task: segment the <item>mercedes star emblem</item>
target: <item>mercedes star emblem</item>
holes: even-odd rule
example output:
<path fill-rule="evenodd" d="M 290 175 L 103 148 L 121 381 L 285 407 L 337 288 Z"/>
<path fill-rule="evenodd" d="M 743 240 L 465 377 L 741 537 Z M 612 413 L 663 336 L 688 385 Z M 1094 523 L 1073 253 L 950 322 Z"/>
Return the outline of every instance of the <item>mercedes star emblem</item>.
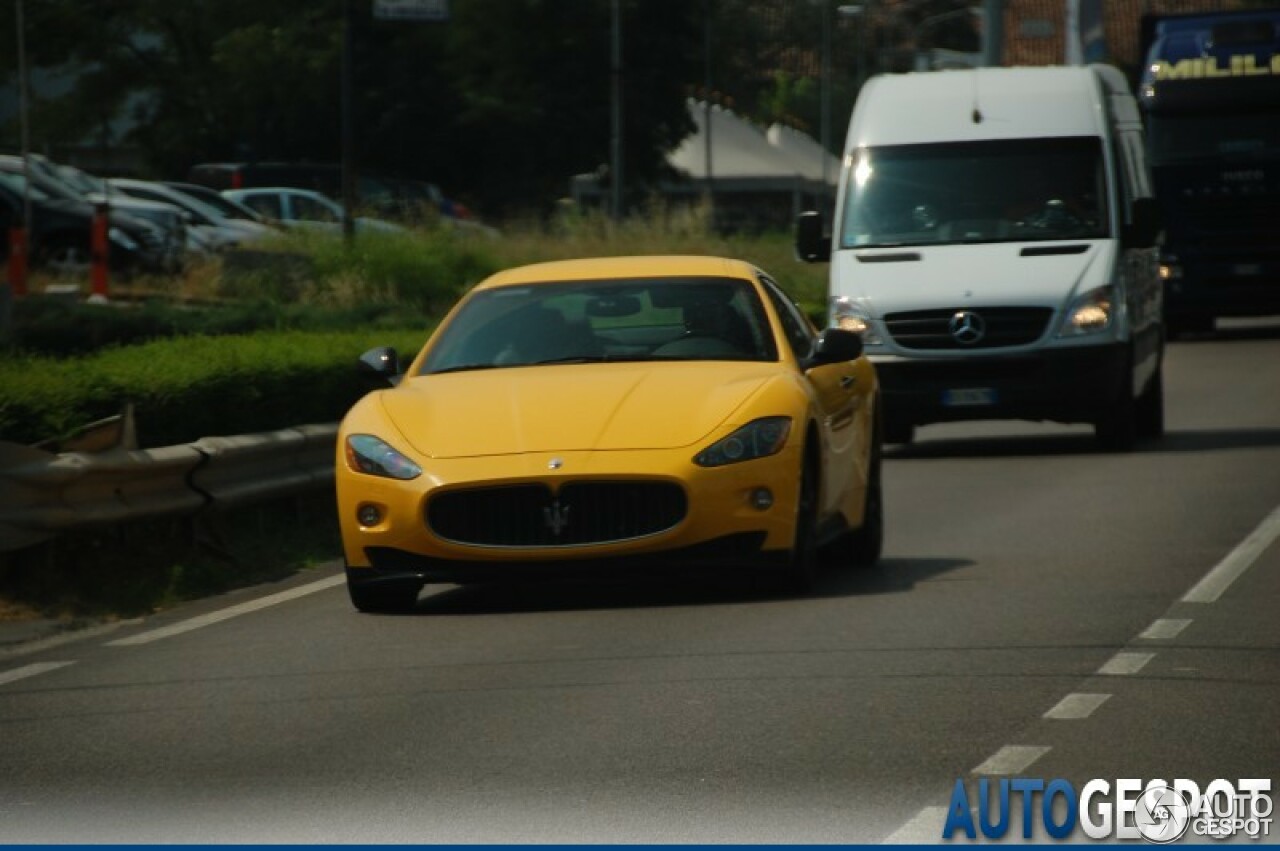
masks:
<path fill-rule="evenodd" d="M 950 333 L 957 342 L 963 345 L 974 345 L 984 338 L 986 330 L 986 323 L 979 314 L 969 311 L 957 311 L 949 322 Z"/>

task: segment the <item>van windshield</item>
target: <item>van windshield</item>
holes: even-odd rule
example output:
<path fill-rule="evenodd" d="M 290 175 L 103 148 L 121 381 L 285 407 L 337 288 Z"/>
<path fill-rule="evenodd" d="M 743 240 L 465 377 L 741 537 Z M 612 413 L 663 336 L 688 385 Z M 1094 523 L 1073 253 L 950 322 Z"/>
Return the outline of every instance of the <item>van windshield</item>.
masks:
<path fill-rule="evenodd" d="M 1098 137 L 1068 137 L 875 147 L 859 149 L 849 170 L 839 247 L 854 248 L 1099 238 L 1108 236 L 1107 192 L 1101 142 Z"/>

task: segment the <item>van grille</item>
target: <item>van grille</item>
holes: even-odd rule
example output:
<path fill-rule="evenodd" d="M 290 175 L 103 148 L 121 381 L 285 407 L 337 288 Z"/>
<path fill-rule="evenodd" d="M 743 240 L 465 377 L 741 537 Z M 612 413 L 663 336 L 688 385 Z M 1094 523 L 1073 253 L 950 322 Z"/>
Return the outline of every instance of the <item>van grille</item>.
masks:
<path fill-rule="evenodd" d="M 426 509 L 426 523 L 433 533 L 444 540 L 462 544 L 493 547 L 560 547 L 624 541 L 654 535 L 677 526 L 687 514 L 687 498 L 681 486 L 667 482 L 627 481 L 596 481 L 592 482 L 568 482 L 554 492 L 546 485 L 538 483 L 444 491 L 431 498 Z"/>
<path fill-rule="evenodd" d="M 927 350 L 984 349 L 1024 345 L 1034 342 L 1044 334 L 1052 314 L 1051 308 L 1031 307 L 1002 307 L 969 310 L 958 308 L 887 313 L 885 321 L 890 336 L 904 348 Z M 962 343 L 952 332 L 951 321 L 962 312 L 974 313 L 980 320 L 984 330 L 980 339 L 971 343 Z"/>

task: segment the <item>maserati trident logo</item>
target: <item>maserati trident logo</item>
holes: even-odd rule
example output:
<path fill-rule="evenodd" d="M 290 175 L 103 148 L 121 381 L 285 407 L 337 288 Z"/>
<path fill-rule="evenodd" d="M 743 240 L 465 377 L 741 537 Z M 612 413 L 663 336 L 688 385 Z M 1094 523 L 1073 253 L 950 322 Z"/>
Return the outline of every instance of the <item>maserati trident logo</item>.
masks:
<path fill-rule="evenodd" d="M 563 465 L 563 459 L 558 457 L 552 457 L 548 463 L 548 469 L 553 470 L 559 470 Z"/>
<path fill-rule="evenodd" d="M 986 322 L 979 314 L 969 311 L 957 311 L 949 322 L 949 330 L 954 339 L 962 345 L 973 345 L 982 340 L 986 332 Z"/>
<path fill-rule="evenodd" d="M 547 527 L 557 538 L 569 522 L 569 516 L 571 507 L 560 503 L 559 499 L 554 499 L 550 506 L 543 507 L 544 520 Z"/>

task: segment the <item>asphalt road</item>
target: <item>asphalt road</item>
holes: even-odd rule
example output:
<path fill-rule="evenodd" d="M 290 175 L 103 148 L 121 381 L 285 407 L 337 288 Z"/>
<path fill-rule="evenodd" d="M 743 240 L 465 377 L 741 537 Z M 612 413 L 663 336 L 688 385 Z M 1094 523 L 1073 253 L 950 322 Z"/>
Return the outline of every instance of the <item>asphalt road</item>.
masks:
<path fill-rule="evenodd" d="M 813 596 L 780 599 L 724 577 L 430 589 L 412 617 L 365 617 L 352 611 L 333 564 L 291 579 L 0 657 L 0 842 L 95 841 L 501 842 L 554 841 L 830 842 L 938 841 L 955 781 L 991 775 L 1086 781 L 1097 778 L 1269 779 L 1280 787 L 1280 543 L 1280 324 L 1262 323 L 1170 346 L 1167 367 L 1168 436 L 1127 456 L 1098 453 L 1088 429 L 1016 423 L 929 427 L 886 461 L 888 537 L 883 565 L 871 572 L 830 573 Z"/>

